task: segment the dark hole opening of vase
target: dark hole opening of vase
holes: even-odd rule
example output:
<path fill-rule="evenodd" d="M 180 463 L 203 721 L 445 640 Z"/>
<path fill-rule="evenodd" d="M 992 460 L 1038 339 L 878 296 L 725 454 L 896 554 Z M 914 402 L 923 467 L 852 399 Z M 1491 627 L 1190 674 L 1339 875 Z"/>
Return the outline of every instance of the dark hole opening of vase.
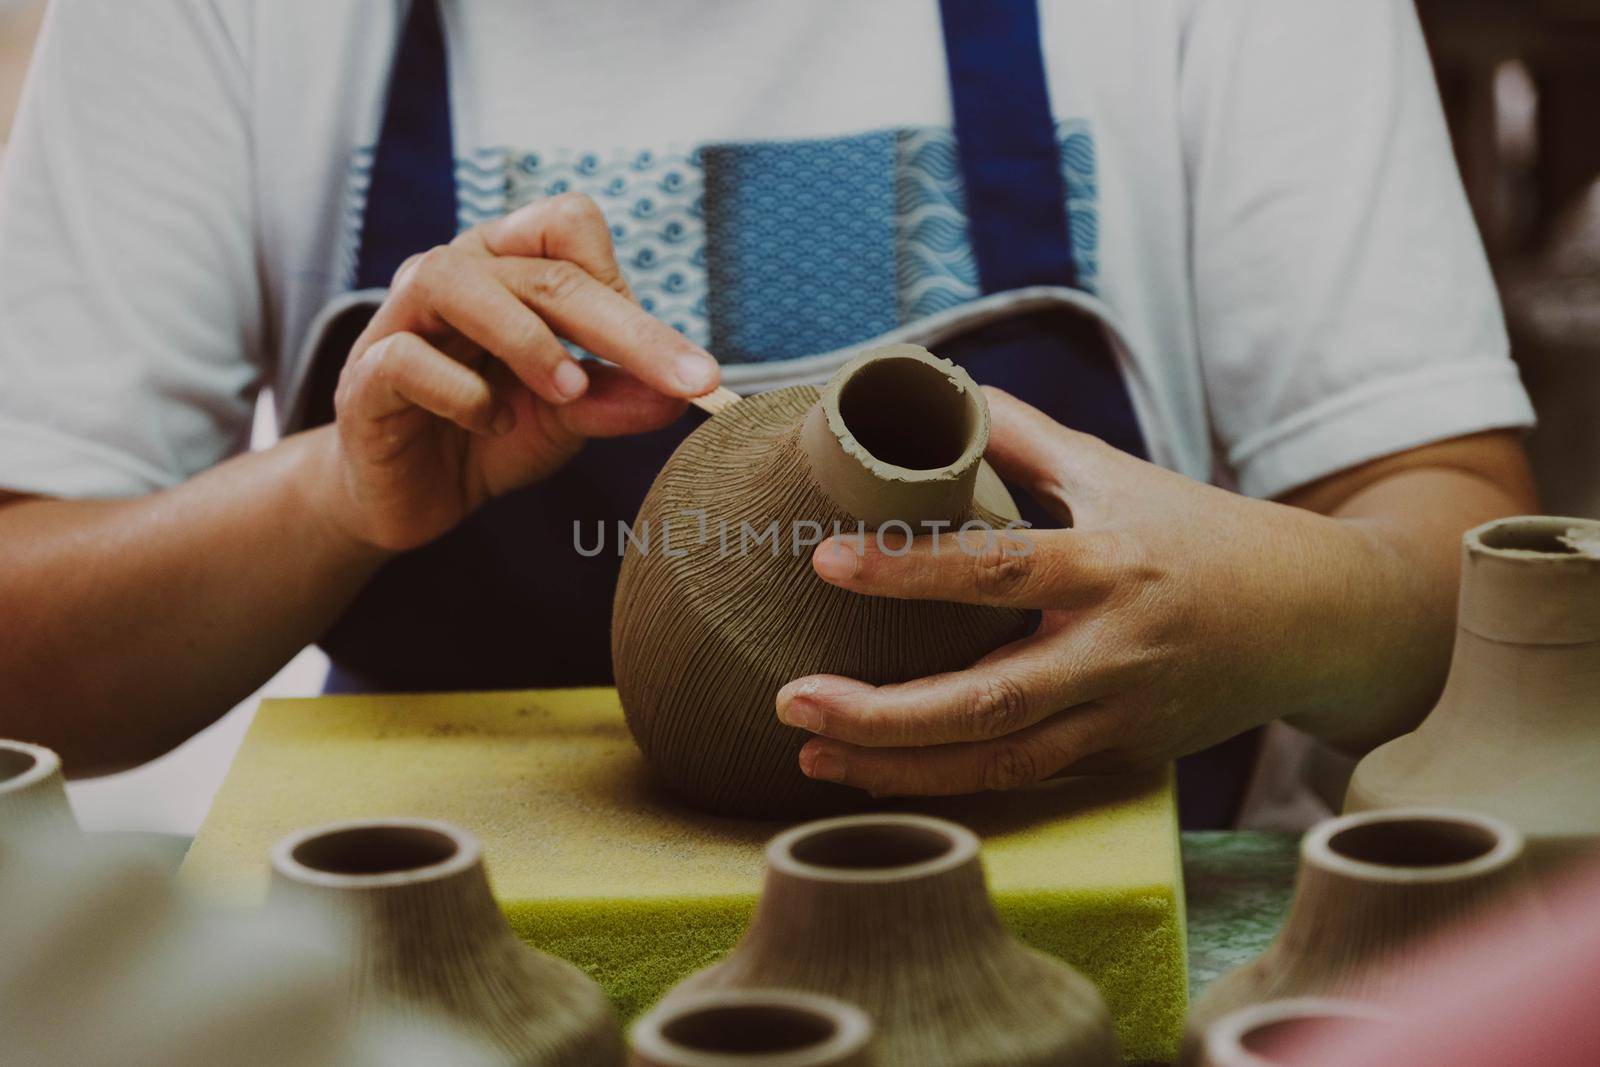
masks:
<path fill-rule="evenodd" d="M 746 1004 L 707 1007 L 692 1010 L 665 1023 L 661 1032 L 667 1040 L 682 1047 L 705 1052 L 752 1054 L 790 1052 L 814 1047 L 831 1039 L 838 1030 L 834 1021 L 822 1013 L 799 1007 L 775 1004 Z"/>
<path fill-rule="evenodd" d="M 0 784 L 22 776 L 32 770 L 37 764 L 37 758 L 31 753 L 20 749 L 0 748 Z"/>
<path fill-rule="evenodd" d="M 1334 853 L 1355 861 L 1396 867 L 1417 868 L 1449 866 L 1469 862 L 1489 854 L 1500 841 L 1491 830 L 1477 824 L 1443 819 L 1404 818 L 1356 825 L 1335 834 L 1328 840 L 1328 846 Z"/>
<path fill-rule="evenodd" d="M 953 842 L 946 834 L 926 827 L 891 823 L 878 825 L 847 826 L 824 829 L 796 840 L 790 848 L 791 855 L 798 861 L 812 866 L 848 870 L 878 870 L 917 865 L 944 856 L 952 850 Z"/>
<path fill-rule="evenodd" d="M 1576 555 L 1580 550 L 1560 539 L 1568 530 L 1567 524 L 1521 524 L 1510 523 L 1484 531 L 1478 538 L 1484 546 L 1491 549 L 1524 551 L 1553 555 Z"/>
<path fill-rule="evenodd" d="M 1333 1040 L 1342 1040 L 1360 1032 L 1382 1025 L 1375 1020 L 1330 1014 L 1309 1014 L 1261 1023 L 1240 1036 L 1240 1045 L 1247 1051 L 1271 1063 L 1292 1062 L 1281 1057 L 1294 1055 L 1307 1046 Z"/>
<path fill-rule="evenodd" d="M 935 470 L 952 465 L 964 455 L 979 424 L 979 401 L 938 368 L 912 358 L 892 357 L 865 364 L 844 383 L 838 394 L 838 411 L 850 433 L 865 450 L 881 462 L 911 470 Z"/>
<path fill-rule="evenodd" d="M 445 833 L 423 827 L 373 826 L 338 830 L 312 837 L 293 849 L 293 860 L 310 869 L 331 874 L 384 874 L 404 872 L 433 866 L 452 858 L 457 852 L 457 842 Z"/>

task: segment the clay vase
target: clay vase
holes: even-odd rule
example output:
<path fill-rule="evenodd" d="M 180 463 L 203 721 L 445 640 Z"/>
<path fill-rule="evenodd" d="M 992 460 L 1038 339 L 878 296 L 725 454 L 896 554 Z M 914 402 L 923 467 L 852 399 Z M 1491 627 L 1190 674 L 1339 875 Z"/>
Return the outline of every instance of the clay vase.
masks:
<path fill-rule="evenodd" d="M 633 1067 L 726 1067 L 734 1062 L 751 1067 L 870 1067 L 877 1062 L 872 1054 L 873 1026 L 862 1010 L 833 998 L 789 990 L 724 990 L 688 995 L 658 1007 L 635 1023 L 630 1032 Z"/>
<path fill-rule="evenodd" d="M 1414 805 L 1446 805 L 1493 813 L 1513 823 L 1527 836 L 1530 861 L 1546 873 L 1595 848 L 1600 839 L 1600 570 L 1600 520 L 1524 516 L 1487 523 L 1465 534 L 1457 637 L 1447 684 L 1436 707 L 1416 731 L 1379 747 L 1358 764 L 1344 804 L 1347 812 Z"/>
<path fill-rule="evenodd" d="M 0 832 L 19 831 L 24 833 L 66 831 L 77 831 L 77 825 L 68 802 L 60 760 L 55 752 L 45 747 L 17 741 L 0 740 Z"/>
<path fill-rule="evenodd" d="M 811 569 L 812 546 L 835 532 L 881 537 L 893 549 L 906 530 L 930 536 L 941 529 L 947 551 L 960 551 L 949 532 L 970 521 L 986 524 L 999 547 L 1018 513 L 998 478 L 981 460 L 989 432 L 985 397 L 965 371 L 911 344 L 868 350 L 841 367 L 824 388 L 790 387 L 743 399 L 697 428 L 668 460 L 642 505 L 623 561 L 613 611 L 612 654 L 615 680 L 630 729 L 660 782 L 697 807 L 734 816 L 789 818 L 848 810 L 867 800 L 860 791 L 804 778 L 796 759 L 808 733 L 777 722 L 776 691 L 798 676 L 831 672 L 882 685 L 961 668 L 1024 632 L 1023 612 L 938 602 L 866 597 L 824 583 Z"/>
<path fill-rule="evenodd" d="M 530 1067 L 599 1067 L 622 1064 L 624 1053 L 618 1023 L 601 989 L 574 965 L 524 946 L 510 930 L 490 893 L 476 837 L 449 824 L 417 819 L 382 819 L 339 823 L 293 833 L 274 846 L 272 896 L 290 902 L 309 900 L 334 912 L 354 932 L 349 977 L 356 1012 L 408 1013 L 451 1021 L 463 1035 L 505 1054 L 507 1062 Z"/>
<path fill-rule="evenodd" d="M 1108 1010 L 1093 985 L 1068 965 L 1021 945 L 1003 927 L 988 896 L 976 836 L 954 823 L 917 814 L 845 816 L 804 824 L 777 836 L 768 844 L 765 883 L 754 918 L 738 945 L 725 960 L 688 978 L 664 1000 L 676 1007 L 686 994 L 733 989 L 795 989 L 839 997 L 862 1008 L 877 1026 L 877 1062 L 894 1067 L 1104 1067 L 1121 1063 Z"/>
<path fill-rule="evenodd" d="M 1275 941 L 1259 958 L 1212 981 L 1191 1008 L 1183 1062 L 1194 1063 L 1199 1036 L 1212 1021 L 1247 1004 L 1311 995 L 1374 1001 L 1407 990 L 1417 979 L 1418 945 L 1494 904 L 1530 904 L 1529 923 L 1539 914 L 1523 854 L 1523 839 L 1512 825 L 1490 816 L 1444 809 L 1400 809 L 1327 819 L 1305 835 L 1301 848 L 1301 865 L 1289 916 Z"/>
<path fill-rule="evenodd" d="M 1250 1005 L 1225 1015 L 1207 1028 L 1196 1062 L 1203 1067 L 1274 1067 L 1305 1062 L 1304 1057 L 1384 1028 L 1397 1026 L 1397 1020 L 1383 1008 L 1366 1003 L 1326 998 L 1295 998 Z"/>

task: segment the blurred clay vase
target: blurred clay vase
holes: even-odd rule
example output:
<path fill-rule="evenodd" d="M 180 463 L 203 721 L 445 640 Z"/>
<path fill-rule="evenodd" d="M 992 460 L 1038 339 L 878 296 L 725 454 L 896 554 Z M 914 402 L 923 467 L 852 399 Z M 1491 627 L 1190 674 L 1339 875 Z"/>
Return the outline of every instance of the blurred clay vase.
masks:
<path fill-rule="evenodd" d="M 1382 1008 L 1361 1002 L 1324 998 L 1295 998 L 1250 1005 L 1226 1014 L 1207 1027 L 1195 1061 L 1202 1067 L 1276 1067 L 1304 1062 L 1304 1057 L 1397 1024 L 1395 1018 Z"/>
<path fill-rule="evenodd" d="M 1530 859 L 1538 870 L 1562 866 L 1600 842 L 1600 521 L 1549 517 L 1524 517 L 1492 521 L 1465 534 L 1458 630 L 1449 677 L 1438 705 L 1416 731 L 1377 748 L 1356 767 L 1344 808 L 1350 812 L 1412 805 L 1450 805 L 1495 814 L 1515 824 L 1527 838 Z"/>
<path fill-rule="evenodd" d="M 777 690 L 796 677 L 830 672 L 882 685 L 964 667 L 1024 631 L 1025 614 L 1006 609 L 857 595 L 825 583 L 811 570 L 812 547 L 832 533 L 882 535 L 891 548 L 905 532 L 954 531 L 966 522 L 983 523 L 998 546 L 1018 513 L 999 479 L 981 460 L 988 438 L 988 411 L 982 392 L 963 370 L 915 345 L 896 345 L 865 352 L 840 368 L 823 389 L 794 386 L 742 399 L 695 430 L 668 460 L 642 505 L 623 563 L 613 611 L 612 654 L 615 678 L 630 729 L 660 782 L 696 806 L 727 814 L 758 817 L 794 817 L 844 811 L 868 799 L 856 789 L 806 779 L 796 759 L 808 733 L 777 722 L 774 705 Z"/>
<path fill-rule="evenodd" d="M 630 1032 L 633 1067 L 724 1067 L 735 1062 L 746 1067 L 870 1067 L 877 1062 L 872 1055 L 873 1026 L 865 1013 L 851 1004 L 828 997 L 794 990 L 725 990 L 685 995 L 659 1007 L 636 1022 Z"/>
<path fill-rule="evenodd" d="M 0 740 L 0 831 L 45 832 L 78 829 L 67 798 L 60 759 L 55 752 L 45 747 L 16 741 Z"/>
<path fill-rule="evenodd" d="M 290 902 L 314 901 L 350 926 L 354 943 L 349 975 L 356 1012 L 410 1013 L 450 1021 L 464 1035 L 507 1056 L 507 1062 L 530 1067 L 603 1067 L 622 1063 L 624 1054 L 619 1026 L 601 989 L 574 965 L 524 946 L 509 928 L 490 894 L 477 838 L 447 823 L 384 819 L 340 823 L 293 833 L 274 846 L 272 897 Z"/>
<path fill-rule="evenodd" d="M 865 1010 L 877 1029 L 876 1062 L 895 1067 L 1109 1067 L 1120 1062 L 1109 1013 L 1094 986 L 1069 966 L 1022 945 L 1004 929 L 988 895 L 976 835 L 953 823 L 917 814 L 854 815 L 804 824 L 778 836 L 768 845 L 766 882 L 752 923 L 730 956 L 687 979 L 663 1003 L 675 1008 L 686 995 L 733 989 L 795 989 L 838 997 Z"/>
<path fill-rule="evenodd" d="M 1289 916 L 1277 939 L 1259 958 L 1212 981 L 1191 1008 L 1183 1062 L 1194 1063 L 1200 1037 L 1211 1022 L 1243 1006 L 1285 998 L 1315 996 L 1374 1001 L 1405 990 L 1416 980 L 1417 949 L 1430 938 L 1495 904 L 1528 906 L 1514 915 L 1533 926 L 1540 915 L 1523 857 L 1523 839 L 1513 826 L 1493 817 L 1446 809 L 1401 809 L 1344 816 L 1325 821 L 1306 834 L 1301 847 L 1301 865 Z"/>

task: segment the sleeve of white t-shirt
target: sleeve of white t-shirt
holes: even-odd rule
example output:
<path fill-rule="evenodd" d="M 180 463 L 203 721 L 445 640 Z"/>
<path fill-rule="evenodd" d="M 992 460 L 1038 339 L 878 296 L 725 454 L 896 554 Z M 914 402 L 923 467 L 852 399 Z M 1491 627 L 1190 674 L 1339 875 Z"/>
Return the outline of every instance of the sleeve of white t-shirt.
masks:
<path fill-rule="evenodd" d="M 1267 498 L 1378 456 L 1467 433 L 1531 424 L 1532 411 L 1511 359 L 1493 280 L 1459 180 L 1420 27 L 1410 0 L 1192 0 L 1183 42 L 1182 117 L 1193 220 L 1191 251 L 1203 375 L 1221 450 L 1242 492 Z"/>
<path fill-rule="evenodd" d="M 113 3 L 55 0 L 46 16 L 15 131 L 0 173 L 0 487 L 72 498 L 132 495 L 171 485 L 245 447 L 261 365 L 263 316 L 252 206 L 248 79 L 238 49 L 218 13 L 204 0 L 143 0 Z"/>

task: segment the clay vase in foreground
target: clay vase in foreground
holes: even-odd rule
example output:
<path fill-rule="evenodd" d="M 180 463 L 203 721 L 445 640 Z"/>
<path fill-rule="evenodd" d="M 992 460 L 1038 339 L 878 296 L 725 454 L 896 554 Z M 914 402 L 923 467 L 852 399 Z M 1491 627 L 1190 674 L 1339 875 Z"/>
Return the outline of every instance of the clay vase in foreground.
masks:
<path fill-rule="evenodd" d="M 1225 1015 L 1207 1027 L 1196 1061 L 1202 1067 L 1273 1067 L 1303 1062 L 1303 1057 L 1366 1033 L 1397 1025 L 1396 1020 L 1382 1008 L 1365 1003 L 1326 998 L 1296 998 L 1251 1005 Z"/>
<path fill-rule="evenodd" d="M 727 1067 L 734 1062 L 749 1067 L 871 1067 L 877 1062 L 872 1054 L 873 1026 L 861 1009 L 832 998 L 790 990 L 723 990 L 683 996 L 648 1013 L 630 1031 L 633 1067 Z"/>
<path fill-rule="evenodd" d="M 1301 848 L 1301 865 L 1289 917 L 1275 942 L 1257 959 L 1214 980 L 1191 1007 L 1183 1061 L 1194 1063 L 1200 1036 L 1211 1022 L 1243 1006 L 1282 998 L 1322 996 L 1372 1001 L 1404 991 L 1416 980 L 1417 949 L 1429 938 L 1480 913 L 1490 904 L 1526 904 L 1529 923 L 1537 922 L 1536 896 L 1523 859 L 1523 839 L 1512 825 L 1489 816 L 1443 809 L 1401 809 L 1345 816 L 1324 821 L 1305 835 Z"/>
<path fill-rule="evenodd" d="M 1109 1012 L 1092 984 L 1069 966 L 1022 945 L 1004 929 L 988 896 L 975 834 L 945 820 L 906 814 L 850 816 L 804 824 L 778 836 L 768 844 L 766 882 L 752 923 L 730 956 L 686 980 L 663 1001 L 671 1009 L 688 994 L 722 990 L 788 988 L 838 997 L 864 1010 L 877 1028 L 876 1062 L 895 1067 L 1106 1067 L 1120 1063 Z"/>
<path fill-rule="evenodd" d="M 43 832 L 78 830 L 67 798 L 60 759 L 55 752 L 45 747 L 17 741 L 0 740 L 0 831 Z"/>
<path fill-rule="evenodd" d="M 1595 849 L 1600 839 L 1600 559 L 1600 521 L 1525 516 L 1491 522 L 1465 534 L 1458 630 L 1448 681 L 1437 706 L 1417 730 L 1376 749 L 1358 764 L 1346 797 L 1346 812 L 1419 804 L 1457 806 L 1495 814 L 1517 825 L 1527 838 L 1530 860 L 1543 873 Z"/>
<path fill-rule="evenodd" d="M 509 928 L 490 894 L 477 838 L 449 824 L 422 820 L 361 820 L 297 832 L 280 841 L 272 851 L 273 897 L 312 901 L 332 911 L 352 929 L 354 944 L 349 977 L 357 1012 L 411 1013 L 452 1022 L 463 1035 L 504 1054 L 508 1063 L 533 1067 L 605 1067 L 622 1063 L 624 1054 L 618 1023 L 601 989 L 574 965 L 524 946 Z"/>
<path fill-rule="evenodd" d="M 822 391 L 801 385 L 745 398 L 703 424 L 674 452 L 642 504 L 624 557 L 613 611 L 612 652 L 615 680 L 630 729 L 659 781 L 698 807 L 735 816 L 788 818 L 847 810 L 868 799 L 860 791 L 804 778 L 796 758 L 809 733 L 777 722 L 774 704 L 777 690 L 799 676 L 830 672 L 882 685 L 962 668 L 1024 632 L 1023 612 L 928 601 L 865 597 L 824 583 L 811 569 L 812 546 L 834 532 L 883 531 L 891 548 L 905 529 L 921 534 L 943 529 L 945 551 L 959 551 L 949 532 L 972 520 L 994 532 L 968 544 L 1016 547 L 1018 534 L 1004 532 L 1018 514 L 996 475 L 981 461 L 989 430 L 985 397 L 965 371 L 913 345 L 896 345 L 865 352 L 840 368 Z"/>

